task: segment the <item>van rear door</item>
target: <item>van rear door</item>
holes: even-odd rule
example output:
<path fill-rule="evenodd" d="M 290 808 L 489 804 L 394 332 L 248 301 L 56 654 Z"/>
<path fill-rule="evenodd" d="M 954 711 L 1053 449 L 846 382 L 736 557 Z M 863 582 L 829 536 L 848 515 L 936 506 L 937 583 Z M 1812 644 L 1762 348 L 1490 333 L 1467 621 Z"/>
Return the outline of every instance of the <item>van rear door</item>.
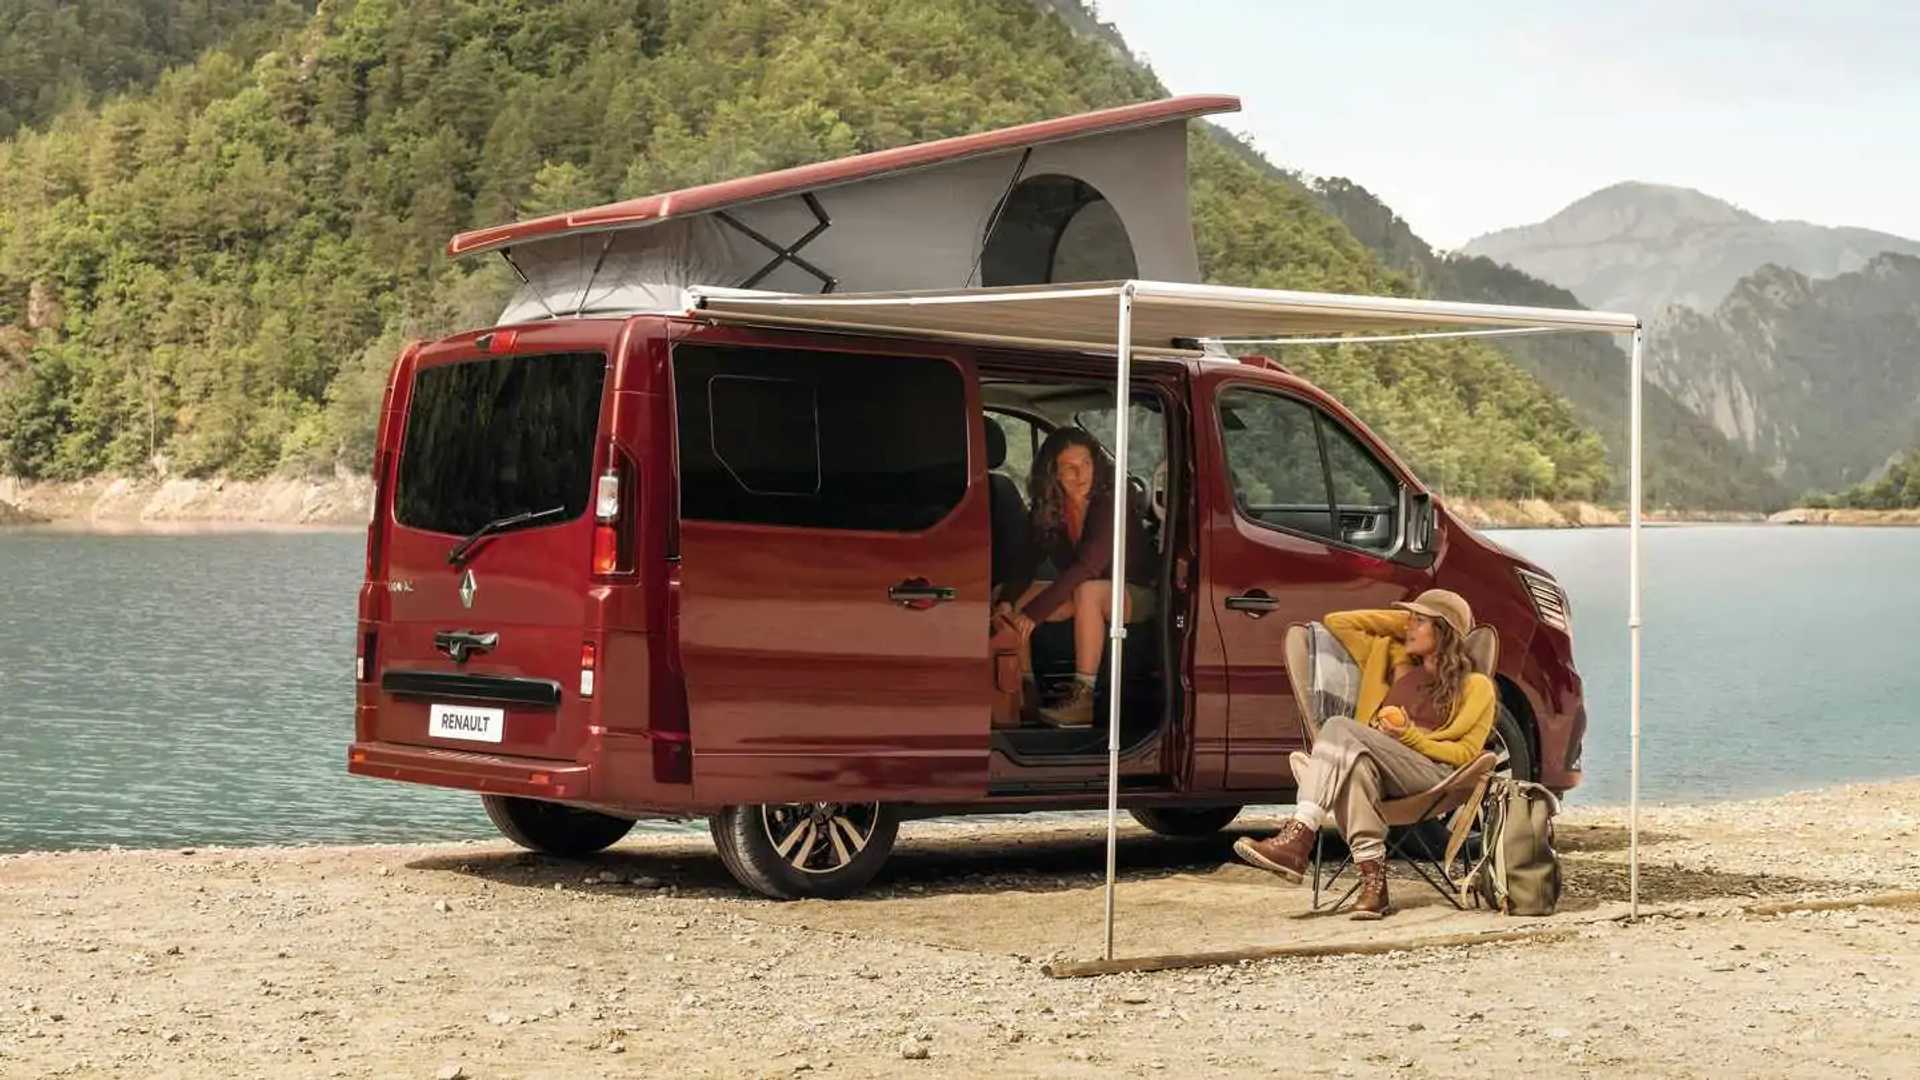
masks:
<path fill-rule="evenodd" d="M 577 695 L 592 568 L 594 475 L 604 460 L 609 346 L 580 341 L 541 342 L 537 333 L 524 333 L 510 351 L 489 352 L 471 338 L 444 343 L 423 352 L 402 406 L 403 432 L 385 522 L 386 615 L 379 628 L 379 696 L 373 738 L 381 741 L 549 759 L 572 759 L 585 736 L 587 704 Z"/>
<path fill-rule="evenodd" d="M 873 343 L 781 333 L 770 346 L 764 332 L 708 327 L 677 343 L 672 354 L 681 510 L 679 647 L 689 706 L 695 797 L 704 803 L 884 800 L 939 802 L 977 799 L 986 795 L 991 682 L 988 660 L 989 538 L 983 431 L 972 357 L 964 349 L 917 346 L 911 355 L 876 351 Z"/>

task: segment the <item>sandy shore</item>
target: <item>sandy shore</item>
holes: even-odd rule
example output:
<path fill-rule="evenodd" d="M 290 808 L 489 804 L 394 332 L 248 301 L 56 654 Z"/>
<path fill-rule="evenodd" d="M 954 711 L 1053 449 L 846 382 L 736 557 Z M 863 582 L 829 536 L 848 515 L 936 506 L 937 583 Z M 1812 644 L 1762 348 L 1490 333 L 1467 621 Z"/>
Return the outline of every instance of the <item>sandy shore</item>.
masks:
<path fill-rule="evenodd" d="M 1172 842 L 1127 829 L 1117 931 L 1121 955 L 1306 941 L 1409 940 L 1442 931 L 1560 930 L 1549 940 L 1063 980 L 1041 973 L 1048 959 L 1099 955 L 1100 829 L 1004 819 L 911 823 L 884 878 L 863 900 L 777 904 L 749 898 L 730 883 L 703 836 L 637 836 L 585 865 L 534 857 L 500 843 L 389 847 L 128 852 L 0 857 L 0 1076 L 552 1077 L 697 1076 L 1149 1076 L 1291 1074 L 1338 1076 L 1908 1076 L 1920 1046 L 1920 907 L 1896 906 L 1761 915 L 1742 910 L 1757 903 L 1920 889 L 1920 780 L 1746 802 L 1649 810 L 1643 815 L 1643 894 L 1652 916 L 1624 924 L 1625 840 L 1618 811 L 1569 810 L 1559 830 L 1569 886 L 1565 911 L 1548 921 L 1454 912 L 1396 878 L 1398 916 L 1371 926 L 1305 914 L 1305 892 L 1224 860 L 1228 841 Z"/>

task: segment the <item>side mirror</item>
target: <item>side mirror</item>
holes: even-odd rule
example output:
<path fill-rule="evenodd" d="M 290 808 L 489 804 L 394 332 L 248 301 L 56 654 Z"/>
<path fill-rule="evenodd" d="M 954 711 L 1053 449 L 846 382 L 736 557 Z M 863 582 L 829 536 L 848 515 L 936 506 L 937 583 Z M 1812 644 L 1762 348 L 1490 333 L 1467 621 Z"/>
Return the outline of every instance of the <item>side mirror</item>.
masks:
<path fill-rule="evenodd" d="M 1428 554 L 1433 548 L 1435 513 L 1432 494 L 1428 493 L 1408 493 L 1402 498 L 1405 506 L 1405 533 L 1407 550 L 1417 554 Z"/>

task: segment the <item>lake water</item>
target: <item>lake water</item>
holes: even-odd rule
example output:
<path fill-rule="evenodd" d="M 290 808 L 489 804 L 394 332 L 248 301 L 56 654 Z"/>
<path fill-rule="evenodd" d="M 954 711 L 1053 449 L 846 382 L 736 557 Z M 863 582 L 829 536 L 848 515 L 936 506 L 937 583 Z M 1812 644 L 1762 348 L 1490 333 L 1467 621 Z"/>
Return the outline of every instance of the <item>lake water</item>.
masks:
<path fill-rule="evenodd" d="M 421 840 L 494 836 L 472 795 L 350 777 L 343 770 L 352 717 L 352 633 L 363 540 L 348 533 L 219 533 L 160 536 L 0 530 L 0 849 Z M 1670 801 L 1768 793 L 1847 780 L 1920 774 L 1920 529 L 1700 527 L 1648 529 L 1644 651 L 1643 798 Z M 1495 532 L 1497 539 L 1556 572 L 1573 596 L 1577 659 L 1585 680 L 1590 718 L 1581 804 L 1626 800 L 1625 531 Z"/>

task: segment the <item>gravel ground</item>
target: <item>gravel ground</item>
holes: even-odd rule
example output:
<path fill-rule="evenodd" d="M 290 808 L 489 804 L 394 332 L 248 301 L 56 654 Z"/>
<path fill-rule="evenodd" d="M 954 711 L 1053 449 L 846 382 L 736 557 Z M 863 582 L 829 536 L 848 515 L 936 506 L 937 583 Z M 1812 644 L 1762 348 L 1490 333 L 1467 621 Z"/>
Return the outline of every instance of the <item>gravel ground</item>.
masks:
<path fill-rule="evenodd" d="M 1559 831 L 1570 889 L 1562 915 L 1523 923 L 1566 931 L 1551 941 L 1253 962 L 1186 971 L 1057 981 L 1040 973 L 1047 958 L 1098 955 L 1102 838 L 1097 828 L 1003 819 L 909 824 L 890 868 L 866 898 L 838 903 L 773 904 L 740 893 L 702 837 L 638 836 L 584 865 L 528 855 L 502 844 L 37 854 L 0 857 L 0 1075 L 149 1077 L 1152 1076 L 1271 1074 L 1456 1078 L 1519 1071 L 1542 1076 L 1911 1076 L 1920 1042 L 1920 906 L 1752 915 L 1752 904 L 1920 890 L 1920 780 L 1643 812 L 1643 920 L 1624 923 L 1625 843 L 1619 810 L 1569 810 Z M 1396 880 L 1401 915 L 1372 926 L 1306 915 L 1304 893 L 1223 863 L 1228 838 L 1170 842 L 1127 830 L 1118 929 L 1121 955 L 1309 941 L 1410 939 L 1438 931 L 1510 929 L 1521 920 L 1455 912 Z"/>

